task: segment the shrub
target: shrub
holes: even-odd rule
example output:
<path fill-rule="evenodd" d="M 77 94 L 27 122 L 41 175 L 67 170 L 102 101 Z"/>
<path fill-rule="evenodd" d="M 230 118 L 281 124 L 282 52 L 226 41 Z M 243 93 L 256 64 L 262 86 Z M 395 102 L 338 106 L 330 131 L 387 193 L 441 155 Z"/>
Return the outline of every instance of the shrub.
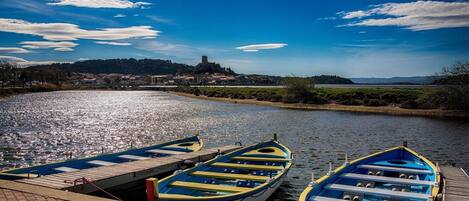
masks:
<path fill-rule="evenodd" d="M 271 96 L 270 97 L 269 101 L 274 102 L 278 102 L 282 101 L 282 98 L 284 98 L 280 95 L 275 94 Z"/>
<path fill-rule="evenodd" d="M 284 97 L 283 95 L 282 102 L 287 103 L 298 103 L 299 101 L 298 97 L 294 95 L 290 94 L 286 94 Z"/>
<path fill-rule="evenodd" d="M 346 105 L 361 105 L 364 103 L 360 100 L 354 99 L 346 99 L 348 100 L 339 101 L 339 104 Z"/>

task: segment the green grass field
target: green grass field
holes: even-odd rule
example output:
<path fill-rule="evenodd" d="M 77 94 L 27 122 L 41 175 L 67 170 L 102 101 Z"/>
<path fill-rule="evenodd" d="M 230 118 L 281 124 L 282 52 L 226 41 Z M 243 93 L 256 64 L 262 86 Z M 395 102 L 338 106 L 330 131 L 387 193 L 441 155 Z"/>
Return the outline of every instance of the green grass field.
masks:
<path fill-rule="evenodd" d="M 422 109 L 432 109 L 441 107 L 440 100 L 430 100 L 433 94 L 439 90 L 435 88 L 316 88 L 313 93 L 315 97 L 315 100 L 325 100 L 317 102 L 314 101 L 301 103 L 314 103 L 318 104 L 331 103 L 346 105 L 385 106 L 390 105 L 413 109 L 417 108 Z M 175 91 L 211 97 L 217 97 L 239 99 L 255 99 L 261 101 L 282 102 L 295 103 L 295 101 L 287 100 L 287 90 L 283 88 L 252 88 L 204 87 L 193 88 L 185 87 L 179 87 L 175 89 Z M 430 103 L 429 101 L 434 101 Z"/>

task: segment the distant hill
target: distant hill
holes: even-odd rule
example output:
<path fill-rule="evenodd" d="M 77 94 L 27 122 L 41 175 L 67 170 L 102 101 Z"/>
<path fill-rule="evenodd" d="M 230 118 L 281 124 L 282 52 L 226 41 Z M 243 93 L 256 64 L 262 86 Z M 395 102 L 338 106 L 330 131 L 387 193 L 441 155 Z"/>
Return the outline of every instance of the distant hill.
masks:
<path fill-rule="evenodd" d="M 135 59 L 131 58 L 129 59 L 115 59 L 78 61 L 73 63 L 58 63 L 46 65 L 35 66 L 29 68 L 52 68 L 61 70 L 67 72 L 90 73 L 96 74 L 101 73 L 105 73 L 107 74 L 112 73 L 127 74 L 146 75 L 150 74 L 155 75 L 171 74 L 194 73 L 214 73 L 235 74 L 230 68 L 222 68 L 219 64 L 211 63 L 207 63 L 210 65 L 204 65 L 195 67 L 191 65 L 175 63 L 169 60 L 151 59 Z"/>
<path fill-rule="evenodd" d="M 331 75 L 321 75 L 319 76 L 314 76 L 312 77 L 314 80 L 316 84 L 354 84 L 354 82 L 352 80 L 345 78 L 337 76 Z"/>
<path fill-rule="evenodd" d="M 348 78 L 351 80 L 355 83 L 360 84 L 431 84 L 438 77 L 434 76 L 415 76 L 411 77 L 401 77 L 381 78 Z"/>

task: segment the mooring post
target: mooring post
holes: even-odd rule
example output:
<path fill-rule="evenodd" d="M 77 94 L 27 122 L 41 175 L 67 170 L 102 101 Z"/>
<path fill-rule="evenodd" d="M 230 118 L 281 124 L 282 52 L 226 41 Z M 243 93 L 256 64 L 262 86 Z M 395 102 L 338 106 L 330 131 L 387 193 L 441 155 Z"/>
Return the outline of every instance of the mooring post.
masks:
<path fill-rule="evenodd" d="M 307 185 L 309 186 L 313 186 L 317 184 L 315 180 L 315 176 L 314 172 L 311 172 L 311 180 L 309 184 Z"/>
<path fill-rule="evenodd" d="M 273 135 L 273 140 L 276 141 L 277 141 L 278 137 L 277 139 L 277 134 L 275 132 Z"/>
<path fill-rule="evenodd" d="M 403 145 L 404 147 L 408 147 L 408 145 L 407 141 L 403 141 Z"/>
<path fill-rule="evenodd" d="M 327 174 L 328 175 L 332 175 L 333 173 L 332 166 L 332 162 L 329 162 L 329 170 Z"/>
<path fill-rule="evenodd" d="M 147 201 L 155 201 L 157 200 L 159 196 L 158 187 L 158 179 L 156 178 L 150 178 L 146 179 L 146 185 Z"/>

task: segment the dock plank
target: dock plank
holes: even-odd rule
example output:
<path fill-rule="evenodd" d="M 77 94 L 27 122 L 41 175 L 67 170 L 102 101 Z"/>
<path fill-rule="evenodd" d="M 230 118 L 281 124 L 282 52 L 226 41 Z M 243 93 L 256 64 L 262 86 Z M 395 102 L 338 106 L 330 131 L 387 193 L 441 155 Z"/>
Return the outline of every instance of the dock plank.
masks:
<path fill-rule="evenodd" d="M 440 166 L 440 169 L 444 179 L 444 201 L 469 201 L 469 177 L 465 174 L 461 168 L 459 168 L 451 166 Z"/>
<path fill-rule="evenodd" d="M 93 196 L 64 191 L 50 188 L 43 187 L 36 185 L 27 184 L 13 181 L 0 180 L 0 194 L 3 192 L 7 192 L 11 194 L 14 194 L 16 198 L 23 197 L 29 198 L 27 200 L 45 200 L 51 201 L 56 200 L 64 200 L 85 201 L 91 201 L 89 200 L 98 201 L 109 201 L 112 199 L 109 199 Z M 0 200 L 9 200 L 7 201 L 14 200 L 26 200 L 27 199 L 14 199 L 5 198 L 3 199 L 0 195 Z"/>
<path fill-rule="evenodd" d="M 133 182 L 150 177 L 162 174 L 166 174 L 178 169 L 185 160 L 191 160 L 195 162 L 210 160 L 218 154 L 218 149 L 222 153 L 230 152 L 241 148 L 240 146 L 231 145 L 227 146 L 208 149 L 200 151 L 187 153 L 164 157 L 152 158 L 122 163 L 106 166 L 101 166 L 77 171 L 61 173 L 34 178 L 17 180 L 18 182 L 57 189 L 66 190 L 83 193 L 90 193 L 97 190 L 93 185 L 80 183 L 75 186 L 73 183 L 64 183 L 65 180 L 73 181 L 80 178 L 84 177 L 100 187 L 105 189 L 120 185 L 127 183 Z"/>

